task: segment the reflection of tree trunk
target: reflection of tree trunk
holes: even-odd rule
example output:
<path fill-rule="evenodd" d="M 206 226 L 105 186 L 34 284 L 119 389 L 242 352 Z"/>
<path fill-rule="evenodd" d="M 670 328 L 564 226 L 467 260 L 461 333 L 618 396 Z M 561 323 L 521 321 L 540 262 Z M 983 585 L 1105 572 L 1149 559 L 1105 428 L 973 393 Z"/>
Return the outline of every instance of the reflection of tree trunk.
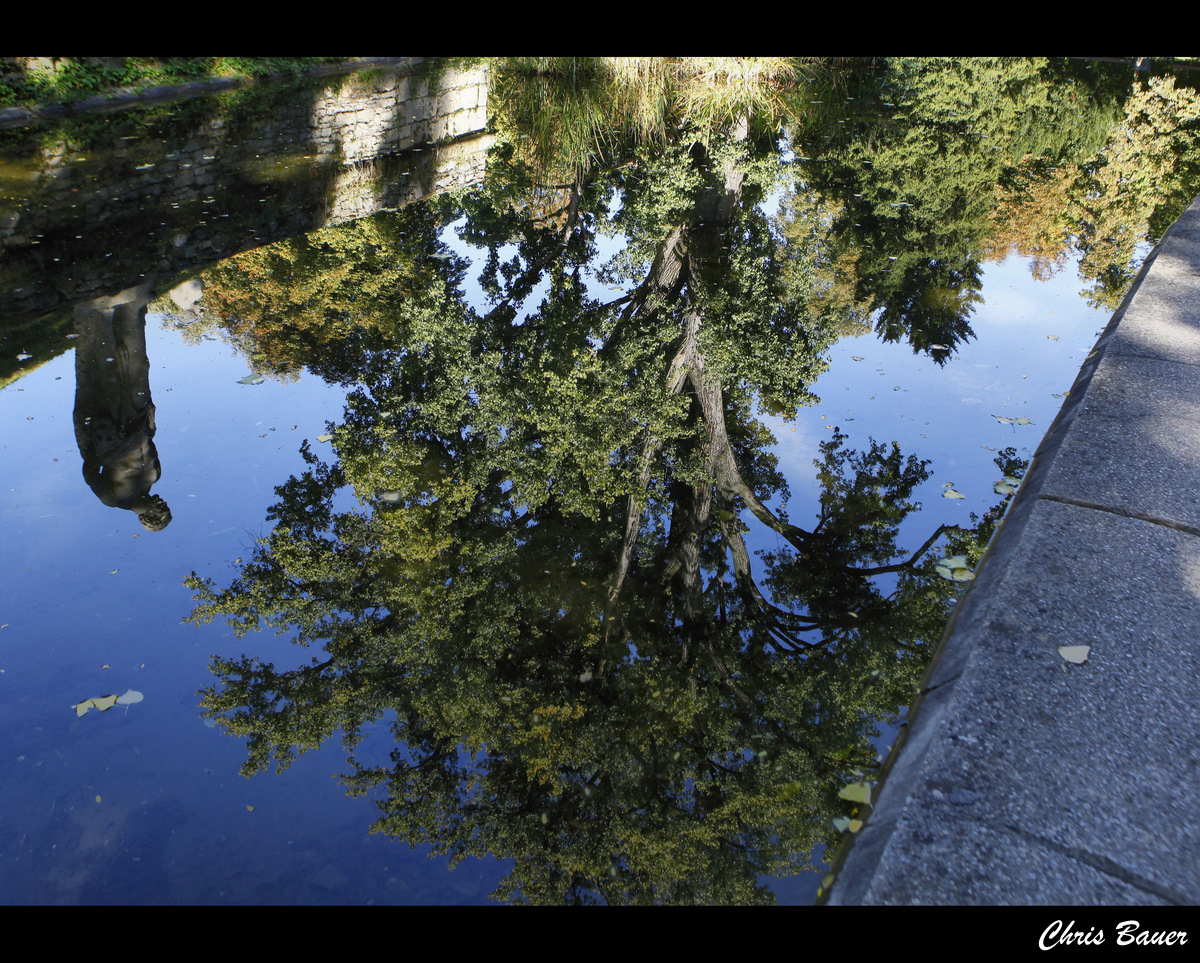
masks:
<path fill-rule="evenodd" d="M 671 487 L 673 505 L 668 550 L 671 560 L 666 573 L 675 581 L 677 599 L 683 603 L 679 612 L 683 645 L 681 665 L 689 664 L 697 648 L 707 641 L 710 629 L 704 612 L 703 593 L 704 587 L 701 569 L 701 554 L 703 538 L 709 526 L 713 501 L 712 485 L 705 481 L 695 484 L 675 479 Z M 700 417 L 700 408 L 693 402 L 693 419 Z"/>
<path fill-rule="evenodd" d="M 701 554 L 703 536 L 709 526 L 713 504 L 712 470 L 720 445 L 715 443 L 713 415 L 716 411 L 726 447 L 722 390 L 716 380 L 696 375 L 705 369 L 697 338 L 704 319 L 703 311 L 693 304 L 684 317 L 679 346 L 669 368 L 666 387 L 669 394 L 681 394 L 689 384 L 695 394 L 689 421 L 703 420 L 708 427 L 708 440 L 701 442 L 699 454 L 705 481 L 692 485 L 677 480 L 672 486 L 672 511 L 664 581 L 673 582 L 679 600 L 683 648 L 681 664 L 688 664 L 700 646 L 708 647 L 709 629 L 704 611 Z M 698 200 L 694 220 L 673 229 L 660 245 L 648 274 L 631 299 L 602 353 L 614 352 L 631 319 L 657 313 L 662 306 L 684 298 L 685 304 L 695 301 L 693 287 L 700 278 L 697 268 L 716 261 L 740 198 L 743 175 L 730 164 L 725 168 L 723 189 L 711 189 Z M 640 496 L 629 496 L 621 556 L 609 589 L 609 608 L 613 612 L 636 549 L 652 461 L 660 446 L 660 438 L 646 438 L 639 481 Z"/>
<path fill-rule="evenodd" d="M 701 553 L 717 497 L 725 513 L 735 513 L 738 502 L 815 564 L 822 564 L 820 538 L 779 518 L 760 500 L 740 472 L 726 423 L 727 401 L 721 378 L 708 366 L 700 339 L 705 322 L 703 287 L 708 283 L 718 287 L 727 268 L 726 253 L 742 196 L 743 176 L 732 159 L 719 174 L 720 182 L 698 196 L 692 219 L 673 229 L 661 243 L 644 281 L 629 296 L 618 321 L 601 353 L 614 353 L 627 330 L 665 314 L 664 306 L 682 306 L 682 321 L 665 381 L 668 395 L 691 395 L 689 425 L 703 424 L 703 435 L 695 444 L 693 465 L 700 478 L 676 479 L 671 487 L 671 525 L 662 580 L 672 588 L 682 647 L 682 663 L 687 666 L 701 649 L 711 652 L 720 676 L 733 687 L 733 680 L 713 648 L 713 636 L 706 615 Z M 775 644 L 796 652 L 821 647 L 833 639 L 807 642 L 802 635 L 815 627 L 816 619 L 778 608 L 763 597 L 752 575 L 749 552 L 735 525 L 718 515 L 721 536 L 732 559 L 733 576 L 746 611 Z M 660 438 L 646 437 L 636 492 L 629 497 L 617 570 L 608 583 L 607 627 L 617 616 L 617 601 L 635 560 L 648 494 L 652 463 L 661 448 Z M 944 530 L 940 528 L 908 561 L 867 569 L 845 566 L 847 574 L 866 576 L 910 568 Z M 703 166 L 709 159 L 697 145 L 697 161 Z M 617 657 L 606 645 L 606 658 Z"/>
<path fill-rule="evenodd" d="M 720 376 L 709 368 L 700 339 L 705 323 L 704 284 L 720 285 L 726 251 L 741 199 L 744 176 L 731 159 L 720 173 L 721 183 L 700 194 L 691 220 L 673 229 L 660 244 L 646 277 L 630 297 L 602 353 L 612 353 L 634 320 L 660 315 L 664 306 L 675 304 L 682 306 L 681 327 L 664 385 L 670 395 L 690 394 L 689 425 L 704 424 L 703 437 L 695 443 L 693 468 L 702 477 L 688 481 L 676 479 L 669 490 L 672 506 L 663 582 L 672 586 L 682 640 L 681 665 L 688 665 L 702 647 L 711 653 L 720 676 L 737 690 L 732 677 L 713 648 L 713 638 L 705 611 L 701 556 L 704 537 L 711 522 L 715 496 L 731 513 L 739 501 L 764 524 L 779 534 L 815 564 L 821 564 L 820 537 L 781 520 L 759 499 L 738 466 L 727 426 L 727 400 Z M 746 611 L 769 632 L 774 643 L 795 651 L 817 648 L 831 640 L 809 643 L 801 635 L 815 626 L 815 620 L 782 610 L 765 599 L 752 577 L 749 553 L 736 527 L 719 518 L 722 538 L 732 558 L 735 580 Z M 654 460 L 662 440 L 648 436 L 643 447 L 637 492 L 629 496 L 619 562 L 609 582 L 607 623 L 616 616 L 618 597 L 634 563 Z M 846 571 L 863 577 L 910 568 L 943 532 L 941 528 L 907 561 L 863 570 L 845 565 Z"/>
<path fill-rule="evenodd" d="M 95 299 L 75 307 L 76 347 L 76 394 L 74 419 L 77 442 L 83 461 L 83 474 L 89 486 L 105 505 L 135 511 L 145 528 L 156 531 L 165 527 L 171 517 L 164 500 L 148 493 L 162 473 L 153 439 L 155 431 L 155 409 L 151 397 L 145 335 L 145 316 L 150 295 L 149 285 L 142 285 L 110 298 Z"/>

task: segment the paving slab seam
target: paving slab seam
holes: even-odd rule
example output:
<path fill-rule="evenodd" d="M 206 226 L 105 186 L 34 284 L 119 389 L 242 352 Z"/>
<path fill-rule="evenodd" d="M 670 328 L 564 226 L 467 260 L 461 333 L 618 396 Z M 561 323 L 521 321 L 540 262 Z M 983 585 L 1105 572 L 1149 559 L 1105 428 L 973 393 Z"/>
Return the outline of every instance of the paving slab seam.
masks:
<path fill-rule="evenodd" d="M 1115 506 L 1099 504 L 1058 494 L 1039 494 L 1037 499 L 1060 503 L 1144 522 L 1168 528 L 1189 535 L 1200 537 L 1200 529 L 1186 524 L 1174 521 L 1127 510 Z"/>
<path fill-rule="evenodd" d="M 1135 346 L 1123 341 L 1120 345 L 1111 346 L 1114 353 L 1126 358 L 1131 358 L 1182 366 L 1188 368 L 1200 368 L 1200 361 L 1196 361 L 1185 358 L 1173 357 L 1168 357 L 1152 350 L 1140 350 Z"/>
<path fill-rule="evenodd" d="M 1127 885 L 1143 891 L 1167 902 L 1177 905 L 1193 905 L 1193 901 L 1169 888 L 1157 883 L 1129 870 L 1125 867 L 1109 858 L 1078 847 L 1067 846 L 1026 830 L 1014 825 L 1005 825 L 997 827 L 1008 831 L 1035 845 L 1042 846 L 1055 851 L 1072 860 L 1083 863 Z"/>

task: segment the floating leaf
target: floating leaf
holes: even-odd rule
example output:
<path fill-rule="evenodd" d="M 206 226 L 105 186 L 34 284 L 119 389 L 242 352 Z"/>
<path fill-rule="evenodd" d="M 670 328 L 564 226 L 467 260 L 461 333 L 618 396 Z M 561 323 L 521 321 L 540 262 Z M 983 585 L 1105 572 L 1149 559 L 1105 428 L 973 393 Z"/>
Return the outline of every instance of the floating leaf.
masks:
<path fill-rule="evenodd" d="M 333 435 L 328 433 L 324 433 L 317 436 L 317 442 L 327 442 L 333 439 Z"/>
<path fill-rule="evenodd" d="M 1007 495 L 1015 493 L 1018 489 L 1020 484 L 1019 480 L 1010 476 L 1006 476 L 995 483 L 993 487 L 994 492 L 998 494 Z"/>
<path fill-rule="evenodd" d="M 110 695 L 86 700 L 71 707 L 76 710 L 77 716 L 83 716 L 89 709 L 94 708 L 104 711 L 112 707 L 117 701 L 118 697 L 115 695 Z"/>
<path fill-rule="evenodd" d="M 941 497 L 953 499 L 965 499 L 965 495 L 952 488 L 945 488 Z"/>
<path fill-rule="evenodd" d="M 839 797 L 854 802 L 865 804 L 870 804 L 871 789 L 869 784 L 865 782 L 851 783 L 839 790 Z"/>
<path fill-rule="evenodd" d="M 998 422 L 1005 424 L 1013 424 L 1013 419 L 1007 417 L 992 415 Z"/>
<path fill-rule="evenodd" d="M 949 346 L 941 344 L 932 344 L 931 347 L 934 350 L 940 350 L 945 351 L 949 350 Z"/>
<path fill-rule="evenodd" d="M 129 689 L 122 696 L 112 695 L 88 699 L 71 706 L 76 712 L 77 716 L 81 716 L 93 708 L 101 711 L 105 711 L 118 704 L 127 706 L 142 701 L 144 697 L 142 693 Z"/>
<path fill-rule="evenodd" d="M 252 374 L 238 380 L 237 384 L 252 385 L 257 385 L 263 383 L 264 379 L 263 376 Z"/>
<path fill-rule="evenodd" d="M 1068 662 L 1074 664 L 1081 664 L 1087 661 L 1090 650 L 1090 646 L 1084 645 L 1076 645 L 1074 646 L 1060 646 L 1058 650 L 1063 659 Z"/>
<path fill-rule="evenodd" d="M 1029 418 L 1022 416 L 1014 419 L 1014 424 L 1019 425 L 1028 425 L 1033 424 Z"/>
<path fill-rule="evenodd" d="M 936 564 L 936 572 L 948 580 L 960 582 L 969 581 L 974 578 L 974 574 L 967 566 L 967 559 L 965 555 L 957 555 L 944 558 Z"/>
<path fill-rule="evenodd" d="M 852 356 L 852 360 L 857 361 L 861 361 L 865 359 L 861 356 Z"/>

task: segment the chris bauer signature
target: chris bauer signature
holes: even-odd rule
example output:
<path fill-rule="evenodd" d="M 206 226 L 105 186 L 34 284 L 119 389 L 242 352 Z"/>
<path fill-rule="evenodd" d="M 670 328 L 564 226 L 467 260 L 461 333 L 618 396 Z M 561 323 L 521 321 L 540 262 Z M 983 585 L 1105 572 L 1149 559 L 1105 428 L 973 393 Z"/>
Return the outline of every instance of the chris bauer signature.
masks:
<path fill-rule="evenodd" d="M 1075 921 L 1064 924 L 1062 920 L 1056 920 L 1043 931 L 1039 940 L 1039 947 L 1043 950 L 1049 950 L 1061 945 L 1103 945 L 1106 941 L 1104 930 L 1093 927 L 1086 931 L 1074 929 Z M 1186 931 L 1153 931 L 1142 929 L 1136 919 L 1116 924 L 1116 946 L 1148 946 L 1152 945 L 1165 946 L 1181 945 L 1187 943 Z"/>

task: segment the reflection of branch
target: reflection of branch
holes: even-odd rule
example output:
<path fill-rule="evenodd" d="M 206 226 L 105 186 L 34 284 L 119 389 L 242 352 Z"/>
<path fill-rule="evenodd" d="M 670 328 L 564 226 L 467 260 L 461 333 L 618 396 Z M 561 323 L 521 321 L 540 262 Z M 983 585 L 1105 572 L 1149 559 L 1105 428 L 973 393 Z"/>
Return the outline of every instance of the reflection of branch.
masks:
<path fill-rule="evenodd" d="M 720 677 L 733 692 L 747 705 L 756 705 L 755 700 L 750 696 L 737 684 L 725 663 L 713 644 L 711 637 L 707 637 L 705 641 L 705 647 Z"/>
<path fill-rule="evenodd" d="M 766 621 L 766 629 L 772 636 L 772 642 L 792 650 L 820 648 L 827 645 L 829 638 L 817 643 L 807 642 L 793 634 L 791 628 L 785 628 L 779 622 L 804 623 L 803 628 L 815 628 L 819 623 L 817 619 L 800 615 L 775 606 L 764 597 L 751 574 L 749 554 L 741 535 L 718 514 L 719 523 L 723 536 L 733 558 L 734 572 L 742 599 L 753 619 Z M 722 499 L 724 505 L 733 504 Z"/>
<path fill-rule="evenodd" d="M 639 474 L 638 489 L 628 495 L 625 525 L 621 555 L 616 572 L 611 582 L 608 595 L 608 608 L 614 610 L 624 581 L 632 563 L 633 554 L 639 538 L 642 514 L 644 510 L 645 494 L 650 484 L 652 461 L 662 442 L 654 438 L 647 438 L 642 455 L 642 466 Z M 608 628 L 606 628 L 605 642 L 608 637 Z"/>
<path fill-rule="evenodd" d="M 958 530 L 958 526 L 944 523 L 940 525 L 919 549 L 906 561 L 882 566 L 877 566 L 870 568 L 858 568 L 847 566 L 846 570 L 862 575 L 872 575 L 896 572 L 911 568 L 922 555 L 931 548 L 936 541 L 946 530 Z"/>

